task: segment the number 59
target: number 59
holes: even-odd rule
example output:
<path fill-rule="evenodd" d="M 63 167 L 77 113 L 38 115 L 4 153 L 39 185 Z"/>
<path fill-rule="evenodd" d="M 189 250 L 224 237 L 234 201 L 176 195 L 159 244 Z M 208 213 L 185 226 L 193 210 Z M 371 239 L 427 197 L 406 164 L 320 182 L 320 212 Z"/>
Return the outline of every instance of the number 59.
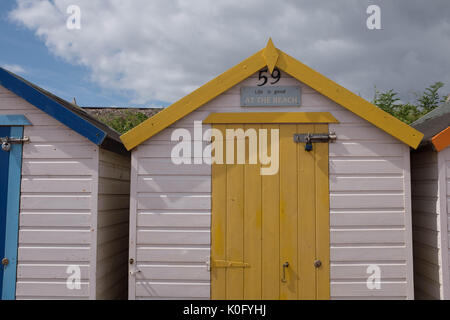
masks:
<path fill-rule="evenodd" d="M 268 68 L 265 68 L 259 72 L 259 76 L 258 80 L 262 80 L 262 83 L 258 84 L 258 86 L 264 86 L 268 81 L 268 77 L 264 74 L 268 73 Z M 272 73 L 271 75 L 270 73 L 271 78 L 275 80 L 272 82 L 270 82 L 270 84 L 274 84 L 278 82 L 279 81 L 281 77 L 281 73 L 279 69 L 277 68 L 275 68 Z"/>

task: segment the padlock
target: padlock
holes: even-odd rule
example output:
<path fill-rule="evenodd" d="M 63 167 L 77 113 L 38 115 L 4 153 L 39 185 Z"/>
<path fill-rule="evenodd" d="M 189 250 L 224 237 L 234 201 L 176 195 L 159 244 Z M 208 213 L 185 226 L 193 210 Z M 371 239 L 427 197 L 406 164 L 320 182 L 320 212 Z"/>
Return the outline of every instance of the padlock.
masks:
<path fill-rule="evenodd" d="M 7 152 L 10 151 L 11 148 L 11 144 L 8 142 L 3 142 L 1 146 L 2 150 Z"/>
<path fill-rule="evenodd" d="M 309 152 L 312 151 L 313 147 L 311 140 L 311 136 L 309 133 L 306 140 L 305 151 Z"/>

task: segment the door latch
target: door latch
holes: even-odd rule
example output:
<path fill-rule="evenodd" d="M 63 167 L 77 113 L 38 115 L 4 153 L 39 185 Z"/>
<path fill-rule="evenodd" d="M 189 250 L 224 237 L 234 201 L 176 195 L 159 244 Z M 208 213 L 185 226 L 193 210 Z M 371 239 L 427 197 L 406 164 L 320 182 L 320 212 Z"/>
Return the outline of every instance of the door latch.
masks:
<path fill-rule="evenodd" d="M 250 266 L 249 264 L 244 262 L 238 261 L 218 260 L 212 260 L 211 258 L 211 261 L 207 260 L 206 263 L 208 271 L 212 269 L 213 268 L 249 268 Z"/>
<path fill-rule="evenodd" d="M 23 138 L 5 137 L 0 137 L 1 147 L 2 150 L 6 152 L 10 151 L 11 147 L 11 144 L 19 144 L 23 143 L 28 142 L 30 141 L 29 137 L 25 136 Z"/>
<path fill-rule="evenodd" d="M 312 143 L 322 143 L 335 142 L 337 138 L 337 135 L 333 132 L 329 132 L 331 133 L 317 133 L 313 134 L 309 133 L 305 134 L 294 134 L 294 142 L 299 143 L 305 143 L 305 150 L 309 152 L 310 151 L 312 151 L 313 147 Z"/>

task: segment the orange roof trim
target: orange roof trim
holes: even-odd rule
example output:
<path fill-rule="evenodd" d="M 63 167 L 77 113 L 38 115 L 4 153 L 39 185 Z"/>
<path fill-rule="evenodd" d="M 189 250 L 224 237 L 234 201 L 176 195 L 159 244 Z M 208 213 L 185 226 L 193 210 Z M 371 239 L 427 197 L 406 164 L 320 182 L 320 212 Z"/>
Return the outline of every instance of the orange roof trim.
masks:
<path fill-rule="evenodd" d="M 442 131 L 433 137 L 432 137 L 431 141 L 436 150 L 439 152 L 443 150 L 450 145 L 450 127 L 448 127 Z"/>

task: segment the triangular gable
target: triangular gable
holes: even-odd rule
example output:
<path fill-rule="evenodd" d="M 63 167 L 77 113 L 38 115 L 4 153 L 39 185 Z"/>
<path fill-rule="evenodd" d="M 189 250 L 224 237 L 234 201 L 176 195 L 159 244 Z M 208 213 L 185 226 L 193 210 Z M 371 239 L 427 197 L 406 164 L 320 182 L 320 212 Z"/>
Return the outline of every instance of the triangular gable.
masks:
<path fill-rule="evenodd" d="M 127 153 L 127 152 L 120 141 L 118 133 L 104 124 L 94 118 L 82 110 L 72 105 L 68 102 L 50 93 L 15 74 L 0 67 L 0 85 L 4 87 L 29 103 L 60 122 L 69 128 L 83 136 L 95 144 L 117 153 Z"/>
<path fill-rule="evenodd" d="M 275 47 L 270 39 L 266 47 L 222 74 L 142 123 L 121 136 L 122 141 L 128 150 L 132 149 L 195 110 L 257 72 L 268 65 L 269 71 L 277 67 L 293 77 L 307 85 L 323 95 L 384 131 L 413 148 L 417 148 L 423 137 L 423 134 L 394 117 L 357 95 L 353 93 L 283 52 Z"/>

